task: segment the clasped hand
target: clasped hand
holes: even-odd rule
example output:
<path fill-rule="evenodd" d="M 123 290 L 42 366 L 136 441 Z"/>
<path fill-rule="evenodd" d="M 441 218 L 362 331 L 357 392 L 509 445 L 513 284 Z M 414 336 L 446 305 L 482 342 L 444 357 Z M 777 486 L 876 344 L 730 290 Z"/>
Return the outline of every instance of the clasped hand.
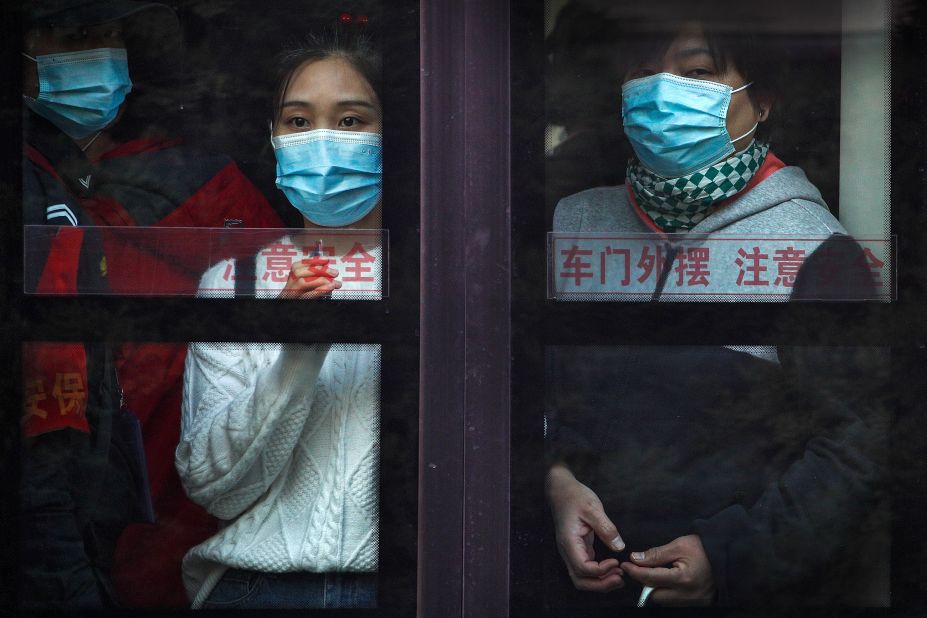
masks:
<path fill-rule="evenodd" d="M 695 534 L 680 537 L 665 545 L 630 554 L 630 561 L 620 562 L 617 558 L 596 559 L 592 541 L 597 537 L 615 552 L 624 551 L 625 545 L 616 526 L 606 515 L 600 499 L 590 488 L 580 483 L 566 467 L 557 464 L 548 471 L 546 487 L 555 525 L 558 550 L 577 589 L 604 593 L 625 587 L 624 577 L 628 575 L 642 584 L 655 588 L 650 598 L 655 603 L 666 605 L 710 605 L 713 599 L 715 590 L 710 564 L 699 537 Z"/>
<path fill-rule="evenodd" d="M 294 262 L 292 266 L 284 288 L 280 291 L 279 298 L 298 299 L 309 299 L 318 298 L 330 295 L 332 291 L 342 287 L 342 282 L 336 279 L 339 273 L 336 269 L 327 268 L 328 260 L 324 258 L 312 258 Z"/>

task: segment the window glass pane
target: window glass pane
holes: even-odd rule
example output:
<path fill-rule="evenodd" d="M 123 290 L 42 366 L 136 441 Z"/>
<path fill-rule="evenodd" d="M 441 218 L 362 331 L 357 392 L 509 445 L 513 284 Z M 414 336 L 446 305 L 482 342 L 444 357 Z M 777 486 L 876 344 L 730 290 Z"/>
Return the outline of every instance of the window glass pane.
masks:
<path fill-rule="evenodd" d="M 894 258 L 894 239 L 870 239 L 799 235 L 628 234 L 593 232 L 553 232 L 548 236 L 548 298 L 564 301 L 653 301 L 780 302 L 786 300 L 828 300 L 832 301 L 889 300 L 898 297 L 888 268 Z"/>
<path fill-rule="evenodd" d="M 21 469 L 20 603 L 24 607 L 95 607 L 111 604 L 148 607 L 205 607 L 376 607 L 380 543 L 381 345 L 197 343 L 189 344 L 137 343 L 121 345 L 113 356 L 102 344 L 24 343 L 23 454 Z M 393 489 L 414 495 L 414 486 Z"/>
<path fill-rule="evenodd" d="M 690 290 L 663 289 L 654 282 L 621 284 L 622 278 L 597 282 L 605 264 L 634 249 L 625 243 L 599 265 L 599 250 L 589 259 L 548 246 L 551 272 L 590 263 L 589 278 L 574 290 L 589 300 L 725 300 L 894 299 L 894 256 L 890 235 L 889 163 L 890 159 L 889 49 L 891 9 L 889 2 L 822 2 L 812 8 L 796 3 L 749 7 L 724 1 L 696 5 L 674 2 L 609 4 L 559 0 L 545 3 L 546 36 L 545 41 L 545 204 L 549 229 L 566 236 L 594 234 L 628 235 L 655 234 L 673 249 L 666 269 L 688 273 L 693 262 L 682 237 L 707 241 L 696 250 L 713 274 L 731 269 L 735 277 L 698 277 Z M 880 269 L 884 288 L 834 292 L 851 272 Z M 747 287 L 737 271 L 750 260 L 771 274 L 770 289 Z M 782 265 L 802 273 L 798 280 L 815 281 L 814 289 L 771 289 Z M 859 238 L 861 246 L 847 253 L 824 275 L 820 262 L 834 262 L 833 242 L 846 233 Z M 717 242 L 722 237 L 753 240 L 743 255 L 726 256 Z"/>
<path fill-rule="evenodd" d="M 305 230 L 163 227 L 88 227 L 31 225 L 25 227 L 25 293 L 43 295 L 99 295 L 194 296 L 208 298 L 257 297 L 318 298 L 379 300 L 388 296 L 388 232 L 384 230 L 359 230 L 341 229 Z M 102 247 L 103 256 L 97 261 L 92 247 Z"/>
<path fill-rule="evenodd" d="M 890 378 L 907 381 L 903 347 L 887 348 L 901 339 L 889 335 L 891 307 L 830 303 L 825 306 L 773 306 L 764 303 L 789 300 L 899 300 L 897 245 L 919 246 L 909 210 L 920 198 L 905 187 L 920 185 L 904 135 L 921 131 L 924 118 L 899 82 L 920 83 L 924 73 L 910 61 L 909 42 L 921 39 L 920 13 L 910 3 L 868 2 L 777 3 L 761 6 L 740 2 L 609 2 L 549 0 L 530 26 L 513 25 L 513 129 L 544 157 L 513 157 L 513 253 L 519 275 L 513 296 L 513 613 L 529 608 L 555 616 L 606 612 L 637 604 L 646 583 L 658 588 L 647 604 L 902 606 L 904 527 L 898 497 L 919 438 L 903 429 L 902 406 L 888 396 Z M 664 546 L 695 535 L 710 566 L 711 585 L 684 598 L 665 593 L 670 584 L 635 568 L 631 553 Z M 547 249 L 545 278 L 531 279 L 541 251 Z M 679 568 L 677 556 L 640 566 Z M 545 116 L 524 111 L 543 96 Z M 892 207 L 899 236 L 915 235 L 907 241 L 891 236 Z M 655 305 L 656 301 L 708 301 L 693 305 Z M 544 172 L 543 196 L 531 183 Z M 546 245 L 539 238 L 541 198 Z M 554 516 L 537 510 L 543 495 Z M 538 395 L 537 376 L 544 374 L 544 397 Z M 532 476 L 543 449 L 542 474 Z M 909 303 L 921 287 L 907 286 Z M 607 545 L 621 535 L 621 550 Z"/>
<path fill-rule="evenodd" d="M 277 228 L 262 246 L 281 243 L 283 227 L 312 229 L 319 239 L 331 230 L 349 229 L 374 231 L 383 229 L 382 152 L 384 85 L 397 80 L 383 71 L 381 35 L 388 32 L 379 2 L 368 1 L 339 4 L 283 1 L 266 8 L 232 0 L 197 0 L 176 5 L 100 0 L 90 8 L 45 1 L 23 5 L 23 223 L 34 225 L 159 228 L 157 232 L 63 232 L 57 240 L 27 238 L 26 293 L 137 295 L 183 295 L 195 293 L 206 270 L 229 257 L 251 256 L 257 245 L 238 254 L 208 233 L 194 239 L 180 228 Z M 325 247 L 316 252 L 339 257 L 331 288 L 344 284 L 335 298 L 384 299 L 386 282 L 375 272 L 385 258 L 385 244 L 371 254 L 364 243 Z M 282 253 L 273 277 L 289 256 Z"/>
<path fill-rule="evenodd" d="M 246 0 L 194 0 L 166 3 L 102 0 L 74 3 L 41 0 L 22 4 L 24 273 L 21 323 L 23 363 L 22 486 L 31 490 L 30 479 L 71 466 L 51 495 L 24 493 L 19 545 L 27 550 L 18 588 L 24 606 L 182 608 L 200 604 L 230 567 L 225 597 L 247 597 L 263 607 L 305 602 L 313 587 L 326 589 L 327 601 L 408 613 L 415 607 L 418 258 L 418 139 L 410 127 L 418 127 L 418 17 L 415 3 L 384 11 L 379 0 L 320 1 L 282 0 L 262 6 Z M 66 557 L 55 550 L 56 532 L 41 519 L 60 516 L 61 503 L 76 522 Z M 275 410 L 291 442 L 270 449 L 268 417 Z M 40 582 L 42 569 L 83 570 L 73 583 Z M 201 564 L 183 574 L 183 556 L 206 543 Z M 390 281 L 389 225 L 402 271 Z M 317 299 L 317 303 L 256 303 L 247 297 Z M 383 158 L 404 161 L 383 179 Z M 241 299 L 235 302 L 193 302 L 170 297 Z M 261 586 L 276 591 L 278 603 L 257 595 Z M 380 482 L 395 497 L 380 505 Z M 390 465 L 380 474 L 380 444 Z M 202 480 L 219 492 L 204 498 Z M 220 339 L 231 344 L 185 343 Z M 384 191 L 397 206 L 384 206 Z M 50 295 L 104 298 L 43 298 Z"/>
<path fill-rule="evenodd" d="M 887 348 L 735 346 L 549 346 L 546 352 L 546 393 L 547 495 L 552 508 L 554 542 L 545 550 L 545 606 L 555 615 L 584 608 L 638 604 L 648 583 L 661 590 L 651 600 L 657 604 L 717 604 L 733 606 L 831 604 L 886 607 L 889 603 L 890 515 L 887 472 L 890 407 L 885 395 L 889 366 Z"/>

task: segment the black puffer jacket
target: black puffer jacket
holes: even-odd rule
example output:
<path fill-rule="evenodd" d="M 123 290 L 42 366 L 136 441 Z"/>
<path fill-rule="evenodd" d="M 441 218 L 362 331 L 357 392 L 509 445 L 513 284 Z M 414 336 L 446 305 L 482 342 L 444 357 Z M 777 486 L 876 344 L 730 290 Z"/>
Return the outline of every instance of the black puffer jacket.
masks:
<path fill-rule="evenodd" d="M 821 599 L 819 593 L 839 572 L 834 570 L 854 545 L 870 512 L 882 497 L 887 426 L 876 392 L 887 368 L 883 351 L 869 349 L 797 348 L 779 350 L 780 364 L 722 347 L 643 346 L 635 347 L 555 347 L 548 352 L 550 393 L 548 409 L 550 457 L 567 462 L 579 480 L 594 490 L 631 551 L 663 545 L 685 534 L 698 534 L 710 560 L 720 604 L 751 605 L 774 603 L 795 604 L 812 601 L 842 602 L 839 598 Z M 631 581 L 612 603 L 634 603 L 641 589 Z"/>

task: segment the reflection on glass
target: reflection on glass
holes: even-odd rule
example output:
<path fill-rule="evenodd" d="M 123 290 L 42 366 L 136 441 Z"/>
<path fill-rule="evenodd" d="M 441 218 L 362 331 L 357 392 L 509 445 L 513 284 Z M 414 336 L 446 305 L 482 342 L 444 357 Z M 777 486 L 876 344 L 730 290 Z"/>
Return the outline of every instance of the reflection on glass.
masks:
<path fill-rule="evenodd" d="M 376 607 L 379 552 L 380 346 L 215 343 L 171 344 L 125 343 L 114 356 L 101 344 L 39 342 L 23 345 L 23 454 L 20 483 L 21 547 L 18 592 L 22 608 L 100 608 L 114 603 L 217 607 L 248 604 L 260 607 Z M 165 591 L 181 585 L 182 599 L 144 600 L 136 564 L 146 564 L 146 580 Z M 174 385 L 183 377 L 182 406 Z M 242 585 L 252 592 L 242 599 Z"/>
<path fill-rule="evenodd" d="M 792 10 L 791 4 L 745 8 L 742 3 L 721 1 L 693 6 L 682 3 L 592 5 L 580 2 L 549 2 L 548 142 L 547 154 L 548 204 L 556 203 L 551 229 L 562 237 L 608 234 L 619 237 L 649 234 L 662 239 L 661 255 L 634 255 L 631 246 L 567 247 L 548 256 L 552 270 L 575 272 L 576 286 L 552 274 L 551 296 L 564 300 L 702 300 L 891 299 L 893 256 L 886 229 L 856 224 L 860 203 L 847 195 L 847 217 L 857 233 L 873 240 L 868 247 L 841 242 L 849 233 L 836 217 L 841 160 L 840 87 L 841 19 L 861 12 L 833 2 Z M 870 284 L 835 285 L 826 269 L 845 273 L 881 269 L 882 289 L 873 291 Z M 728 260 L 719 241 L 725 239 L 794 239 L 802 242 L 772 247 L 756 241 Z M 650 282 L 643 272 L 607 281 L 606 269 L 622 269 L 621 261 L 642 266 L 666 262 Z M 609 122 L 617 122 L 619 105 L 625 147 L 603 126 L 604 97 L 611 97 Z M 598 86 L 604 74 L 621 76 L 621 91 Z M 803 283 L 795 289 L 771 289 L 774 277 Z M 876 74 L 887 70 L 881 61 L 851 69 Z M 679 288 L 666 282 L 678 274 L 687 282 Z M 865 40 L 871 47 L 878 43 L 878 32 Z M 763 268 L 771 283 L 761 284 Z M 843 170 L 858 178 L 861 170 Z M 586 190 L 569 195 L 566 188 Z M 715 265 L 708 271 L 709 251 Z"/>
<path fill-rule="evenodd" d="M 368 34 L 378 18 L 375 2 L 362 11 L 347 12 L 328 3 L 300 3 L 299 20 L 285 3 L 260 7 L 212 0 L 191 3 L 178 12 L 166 4 L 135 1 L 63 2 L 40 0 L 23 4 L 23 101 L 25 262 L 24 291 L 28 294 L 178 295 L 380 299 L 387 295 L 385 230 L 381 232 L 381 119 L 379 50 Z M 244 380 L 270 372 L 288 386 L 290 408 L 268 407 L 293 433 L 295 409 L 316 422 L 308 451 L 297 438 L 288 445 L 308 457 L 285 465 L 289 487 L 257 443 L 249 451 L 234 422 L 228 431 L 247 454 L 223 482 L 247 494 L 258 471 L 243 469 L 260 460 L 264 481 L 281 488 L 275 496 L 299 495 L 300 514 L 264 495 L 277 518 L 305 523 L 308 540 L 285 538 L 303 554 L 287 567 L 296 574 L 283 577 L 278 553 L 243 577 L 243 553 L 209 555 L 211 580 L 185 586 L 180 569 L 185 552 L 217 538 L 218 520 L 186 497 L 173 461 L 180 428 L 186 344 L 130 343 L 112 351 L 91 342 L 24 346 L 23 564 L 20 597 L 24 607 L 183 607 L 242 581 L 293 582 L 301 590 L 313 568 L 327 590 L 322 604 L 365 607 L 376 603 L 378 398 L 379 347 L 321 347 L 261 356 L 243 346 L 224 369 L 210 364 L 208 343 L 188 358 L 228 392 L 235 390 L 216 375 Z M 192 451 L 222 468 L 234 452 L 198 448 L 196 427 L 182 429 Z M 286 590 L 276 599 L 254 596 L 255 604 L 309 606 L 320 601 Z M 225 408 L 209 394 L 190 414 L 217 419 Z M 272 370 L 308 355 L 312 378 Z M 302 42 L 281 56 L 268 39 Z M 248 392 L 279 396 L 282 392 L 261 381 Z M 250 374 L 233 372 L 255 356 L 263 363 Z M 276 90 L 269 87 L 271 57 L 279 64 Z M 196 485 L 204 471 L 196 467 L 184 480 Z M 207 504 L 225 490 L 211 484 Z M 232 517 L 223 497 L 218 512 Z M 267 551 L 272 545 L 250 538 Z"/>
<path fill-rule="evenodd" d="M 100 1 L 80 4 L 40 0 L 23 4 L 25 23 L 22 52 L 24 169 L 22 202 L 25 225 L 63 226 L 58 233 L 26 237 L 27 269 L 24 279 L 26 293 L 81 294 L 193 293 L 203 272 L 199 244 L 145 243 L 91 229 L 67 230 L 70 226 L 133 227 L 236 226 L 252 228 L 284 226 L 265 197 L 227 155 L 209 152 L 185 140 L 181 115 L 190 91 L 183 87 L 181 21 L 168 4 Z"/>
<path fill-rule="evenodd" d="M 547 349 L 546 443 L 548 448 L 547 495 L 551 504 L 559 553 L 549 547 L 546 574 L 547 606 L 560 610 L 637 604 L 647 585 L 656 588 L 647 603 L 663 605 L 888 605 L 889 518 L 886 497 L 888 407 L 882 396 L 889 366 L 886 349 L 749 346 L 553 346 Z"/>
<path fill-rule="evenodd" d="M 22 609 L 56 608 L 96 608 L 112 606 L 116 601 L 118 576 L 131 580 L 133 575 L 118 570 L 123 537 L 129 526 L 156 528 L 155 519 L 170 500 L 170 486 L 158 473 L 170 462 L 173 441 L 151 458 L 156 475 L 149 477 L 139 418 L 123 404 L 114 359 L 102 344 L 34 342 L 22 345 L 23 366 L 22 451 L 19 485 L 20 508 L 18 601 Z M 169 551 L 175 546 L 169 542 L 148 564 L 158 567 L 170 562 Z M 202 532 L 192 526 L 187 530 L 175 530 L 174 540 Z M 178 419 L 167 413 L 166 421 L 176 423 Z M 161 582 L 166 574 L 159 574 L 151 579 Z"/>
<path fill-rule="evenodd" d="M 548 297 L 563 301 L 720 301 L 777 302 L 793 300 L 826 300 L 837 301 L 890 300 L 894 290 L 889 264 L 893 255 L 893 240 L 808 236 L 673 234 L 555 233 L 548 238 Z"/>
<path fill-rule="evenodd" d="M 25 293 L 50 294 L 193 295 L 209 267 L 232 257 L 245 262 L 260 249 L 271 264 L 262 274 L 284 281 L 280 288 L 230 284 L 231 272 L 212 291 L 219 295 L 226 291 L 291 297 L 384 298 L 383 263 L 385 254 L 379 238 L 359 238 L 343 247 L 325 235 L 336 228 L 375 229 L 381 228 L 382 118 L 380 99 L 380 53 L 367 28 L 377 17 L 368 11 L 346 12 L 325 4 L 301 6 L 299 23 L 287 23 L 290 7 L 256 10 L 207 0 L 178 13 L 165 3 L 96 1 L 86 6 L 42 0 L 23 4 L 26 27 L 22 43 L 24 171 L 23 208 L 26 226 L 59 226 L 58 231 L 27 229 Z M 284 228 L 281 217 L 314 230 L 310 250 L 300 253 L 311 241 L 280 234 L 255 245 L 190 232 L 171 234 L 167 230 L 202 228 Z M 217 38 L 210 21 L 250 20 L 236 35 L 249 56 L 236 63 L 203 51 L 213 42 L 221 49 L 234 46 L 225 27 Z M 299 39 L 301 43 L 287 50 L 264 46 L 255 54 L 253 41 L 270 32 L 283 41 Z M 257 170 L 254 184 L 228 156 L 207 151 L 227 148 Z M 266 135 L 269 109 L 273 109 L 271 136 Z M 193 39 L 181 44 L 181 34 L 198 33 Z M 277 89 L 267 88 L 276 71 Z M 266 167 L 276 158 L 276 175 Z M 284 248 L 293 240 L 296 252 Z"/>
<path fill-rule="evenodd" d="M 332 281 L 329 271 L 335 269 L 340 286 L 329 293 L 336 299 L 378 300 L 388 296 L 388 230 L 320 229 L 258 229 L 159 227 L 89 227 L 25 225 L 24 293 L 40 295 L 198 296 L 219 298 L 244 297 L 275 298 L 280 296 L 296 265 L 307 278 L 327 283 Z M 67 258 L 70 247 L 80 247 L 88 239 L 102 240 L 107 255 L 97 264 L 91 264 L 99 277 L 81 277 Z M 246 272 L 237 273 L 238 263 Z"/>

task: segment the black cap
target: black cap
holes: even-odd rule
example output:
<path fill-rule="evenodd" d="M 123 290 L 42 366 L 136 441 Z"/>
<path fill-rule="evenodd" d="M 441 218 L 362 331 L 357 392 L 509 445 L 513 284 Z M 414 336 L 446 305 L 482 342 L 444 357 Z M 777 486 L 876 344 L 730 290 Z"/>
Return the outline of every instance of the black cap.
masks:
<path fill-rule="evenodd" d="M 51 25 L 58 26 L 90 26 L 122 19 L 149 9 L 160 9 L 173 12 L 169 6 L 161 3 L 130 0 L 29 0 L 25 7 L 25 21 L 27 27 Z"/>

